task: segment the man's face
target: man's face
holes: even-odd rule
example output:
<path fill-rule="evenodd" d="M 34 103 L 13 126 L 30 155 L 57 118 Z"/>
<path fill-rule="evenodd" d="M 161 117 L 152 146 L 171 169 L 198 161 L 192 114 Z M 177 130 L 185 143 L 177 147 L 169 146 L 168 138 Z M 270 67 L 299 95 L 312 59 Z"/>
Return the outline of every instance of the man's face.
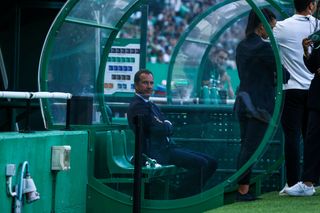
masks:
<path fill-rule="evenodd" d="M 261 31 L 262 36 L 261 34 L 261 36 L 262 38 L 267 39 L 269 37 L 267 32 L 261 23 L 262 30 Z M 275 20 L 277 19 L 272 19 L 269 23 L 272 30 L 275 26 L 277 21 Z"/>
<path fill-rule="evenodd" d="M 152 75 L 151 74 L 147 74 L 143 73 L 140 76 L 140 80 L 139 82 L 135 84 L 135 88 L 136 92 L 137 93 L 143 96 L 143 97 L 148 99 L 151 95 L 152 95 L 153 91 L 154 80 Z"/>
<path fill-rule="evenodd" d="M 227 53 L 223 51 L 219 51 L 215 56 L 215 61 L 216 65 L 221 66 L 225 65 L 228 58 L 228 54 Z"/>
<path fill-rule="evenodd" d="M 311 15 L 315 12 L 317 8 L 317 3 L 318 5 L 317 1 L 314 1 L 310 3 L 309 6 L 310 15 Z"/>

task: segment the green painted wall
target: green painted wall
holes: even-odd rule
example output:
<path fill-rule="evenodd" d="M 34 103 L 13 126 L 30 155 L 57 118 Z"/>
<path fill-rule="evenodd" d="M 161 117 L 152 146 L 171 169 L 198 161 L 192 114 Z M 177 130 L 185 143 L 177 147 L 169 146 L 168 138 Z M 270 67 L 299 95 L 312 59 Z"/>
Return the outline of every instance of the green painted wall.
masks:
<path fill-rule="evenodd" d="M 65 212 L 72 213 L 84 213 L 86 204 L 87 170 L 87 158 L 88 136 L 87 132 L 83 131 L 46 131 L 26 134 L 13 132 L 0 134 L 0 183 L 2 186 L 0 192 L 0 209 L 1 213 L 10 213 L 13 199 L 6 194 L 6 181 L 5 172 L 6 164 L 16 164 L 16 175 L 13 179 L 12 185 L 16 185 L 20 177 L 21 165 L 24 161 L 29 161 L 29 170 L 32 177 L 40 194 L 40 200 L 30 204 L 24 203 L 22 210 L 23 213 L 50 213 L 53 209 L 57 213 Z M 71 150 L 70 161 L 71 169 L 68 171 L 61 171 L 56 174 L 56 184 L 54 184 L 54 176 L 51 170 L 51 146 L 56 146 L 58 145 L 71 145 Z"/>

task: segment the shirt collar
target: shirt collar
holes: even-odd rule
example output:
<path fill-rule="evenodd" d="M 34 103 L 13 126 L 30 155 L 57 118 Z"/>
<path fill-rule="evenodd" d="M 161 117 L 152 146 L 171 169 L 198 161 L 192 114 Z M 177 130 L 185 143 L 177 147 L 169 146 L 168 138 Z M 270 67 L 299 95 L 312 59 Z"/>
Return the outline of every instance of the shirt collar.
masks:
<path fill-rule="evenodd" d="M 143 100 L 145 101 L 143 102 L 147 102 L 145 103 L 149 102 L 149 100 L 144 98 L 143 96 L 137 93 L 134 93 Z"/>
<path fill-rule="evenodd" d="M 292 17 L 297 20 L 309 21 L 311 19 L 312 15 L 306 15 L 308 16 L 298 14 L 294 14 Z"/>

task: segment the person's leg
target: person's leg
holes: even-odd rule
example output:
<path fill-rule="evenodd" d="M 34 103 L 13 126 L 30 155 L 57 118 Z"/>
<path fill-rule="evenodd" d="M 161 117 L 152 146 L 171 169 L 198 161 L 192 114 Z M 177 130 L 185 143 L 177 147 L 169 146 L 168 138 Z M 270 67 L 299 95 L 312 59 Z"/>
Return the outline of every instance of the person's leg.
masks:
<path fill-rule="evenodd" d="M 214 176 L 213 174 L 214 174 L 218 166 L 218 164 L 216 160 L 211 156 L 207 154 L 204 153 L 191 150 L 189 150 L 190 152 L 203 158 L 207 160 L 207 163 L 203 164 L 201 172 L 201 177 L 202 177 L 201 181 L 201 185 L 203 190 L 206 190 L 212 187 L 213 186 L 212 184 Z"/>
<path fill-rule="evenodd" d="M 320 140 L 319 142 L 320 134 L 320 112 L 318 111 L 310 111 L 309 114 L 309 119 L 308 126 L 307 137 L 306 141 L 304 145 L 305 152 L 304 153 L 304 158 L 303 171 L 302 180 L 307 183 L 310 187 L 310 183 L 314 184 L 315 183 L 319 181 L 319 171 L 318 171 L 320 164 L 320 159 L 319 155 L 320 149 Z"/>
<path fill-rule="evenodd" d="M 302 181 L 304 182 L 299 182 L 289 188 L 285 189 L 286 193 L 291 196 L 310 196 L 314 195 L 315 191 L 314 187 L 314 183 L 318 182 L 319 178 L 319 170 L 318 172 L 320 161 L 319 153 L 320 149 L 320 145 L 319 141 L 320 135 L 320 112 L 312 110 L 309 113 L 309 119 L 307 131 L 306 138 L 304 145 L 304 159 L 303 168 Z"/>
<path fill-rule="evenodd" d="M 170 148 L 170 155 L 169 160 L 170 164 L 173 164 L 179 167 L 182 167 L 188 170 L 187 174 L 186 176 L 188 180 L 184 183 L 191 191 L 195 193 L 199 193 L 203 187 L 204 183 L 213 173 L 216 170 L 217 164 L 215 160 L 209 156 L 204 154 L 187 149 L 183 148 Z"/>
<path fill-rule="evenodd" d="M 202 168 L 203 174 L 203 182 L 205 183 L 207 179 L 211 177 L 213 175 L 217 168 L 218 164 L 216 160 L 211 156 L 207 154 L 204 153 L 191 150 L 189 150 L 190 152 L 199 157 L 201 157 L 201 159 L 197 164 L 201 164 L 203 169 Z M 204 159 L 207 161 L 205 161 L 201 160 Z"/>
<path fill-rule="evenodd" d="M 292 186 L 300 180 L 300 144 L 301 130 L 303 126 L 302 124 L 305 123 L 305 118 L 306 114 L 305 111 L 306 99 L 307 91 L 297 90 L 286 90 L 285 93 L 285 100 L 281 120 L 282 125 L 285 138 L 285 156 L 286 174 L 287 182 L 288 186 Z"/>
<path fill-rule="evenodd" d="M 239 155 L 239 168 L 245 164 L 250 158 L 254 153 L 261 142 L 264 136 L 266 130 L 269 124 L 263 123 L 255 119 L 248 119 L 246 129 L 246 131 L 244 143 L 241 144 L 241 149 Z M 250 168 L 243 174 L 238 182 L 240 186 L 239 189 L 240 193 L 244 194 L 248 192 L 249 188 L 249 184 L 251 175 L 251 168 Z"/>
<path fill-rule="evenodd" d="M 247 117 L 243 115 L 239 115 L 238 117 L 239 121 L 240 133 L 240 142 L 241 146 L 240 147 L 240 151 L 238 155 L 237 166 L 238 170 L 240 169 L 242 165 L 246 163 L 245 154 L 245 150 L 247 146 L 248 141 L 247 140 L 246 134 L 248 122 L 248 118 Z M 247 179 L 244 174 L 238 181 L 239 187 L 238 189 L 239 193 L 244 194 L 248 193 L 249 189 L 249 182 L 245 180 Z"/>
<path fill-rule="evenodd" d="M 306 141 L 308 124 L 309 116 L 308 99 L 308 92 L 306 91 L 302 91 L 301 98 L 302 102 L 302 111 L 301 128 L 301 132 L 304 143 Z"/>

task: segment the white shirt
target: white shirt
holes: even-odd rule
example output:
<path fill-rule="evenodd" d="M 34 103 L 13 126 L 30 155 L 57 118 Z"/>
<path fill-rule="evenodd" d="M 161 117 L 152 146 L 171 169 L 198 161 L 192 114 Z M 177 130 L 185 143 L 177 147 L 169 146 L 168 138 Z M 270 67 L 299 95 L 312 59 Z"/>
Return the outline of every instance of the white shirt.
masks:
<path fill-rule="evenodd" d="M 273 30 L 274 37 L 278 43 L 283 66 L 287 69 L 290 74 L 290 78 L 287 84 L 282 85 L 284 90 L 289 89 L 297 89 L 308 90 L 312 79 L 313 79 L 313 74 L 308 70 L 304 64 L 303 57 L 303 53 L 302 40 L 307 37 L 314 32 L 316 25 L 316 19 L 311 16 L 305 16 L 296 14 L 282 21 L 278 21 L 276 25 Z"/>

